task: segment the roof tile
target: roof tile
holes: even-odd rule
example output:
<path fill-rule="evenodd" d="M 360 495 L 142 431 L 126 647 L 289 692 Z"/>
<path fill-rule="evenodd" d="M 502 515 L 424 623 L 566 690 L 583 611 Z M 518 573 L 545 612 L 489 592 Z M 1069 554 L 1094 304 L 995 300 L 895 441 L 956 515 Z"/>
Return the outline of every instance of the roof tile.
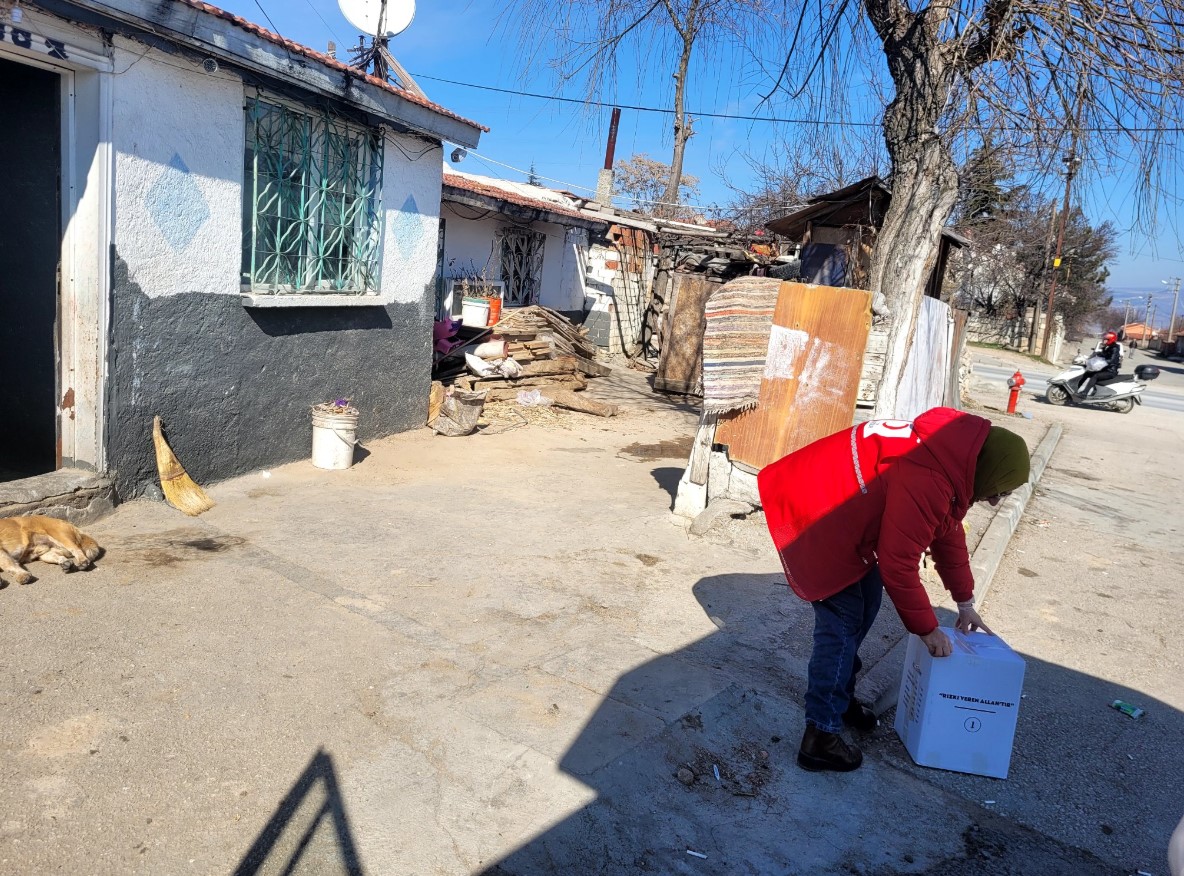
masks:
<path fill-rule="evenodd" d="M 556 214 L 587 220 L 591 218 L 573 209 L 568 209 L 557 204 L 538 199 L 533 199 L 496 186 L 485 184 L 471 178 L 445 172 L 443 176 L 443 185 L 519 205 L 547 211 Z"/>
<path fill-rule="evenodd" d="M 333 69 L 349 74 L 374 86 L 395 94 L 408 101 L 485 132 L 489 131 L 488 127 L 463 117 L 415 93 L 368 74 L 337 59 L 285 38 L 241 17 L 201 0 L 176 0 L 186 6 L 229 22 L 252 34 L 282 47 L 286 50 L 301 55 Z"/>

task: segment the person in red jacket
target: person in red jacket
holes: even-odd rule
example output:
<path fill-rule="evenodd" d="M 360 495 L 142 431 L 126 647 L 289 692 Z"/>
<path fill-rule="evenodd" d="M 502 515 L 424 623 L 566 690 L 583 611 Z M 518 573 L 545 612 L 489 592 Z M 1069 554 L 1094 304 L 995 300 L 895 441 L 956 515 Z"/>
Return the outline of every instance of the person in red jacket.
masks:
<path fill-rule="evenodd" d="M 947 408 L 933 408 L 911 421 L 870 421 L 819 440 L 765 467 L 758 475 L 758 486 L 768 526 L 792 590 L 815 608 L 815 629 L 805 702 L 806 726 L 797 761 L 805 769 L 848 771 L 860 767 L 863 754 L 839 735 L 844 724 L 865 731 L 876 727 L 875 715 L 854 697 L 855 679 L 862 665 L 857 652 L 879 611 L 885 589 L 909 632 L 920 636 L 934 657 L 949 656 L 952 644 L 940 628 L 919 574 L 922 555 L 929 550 L 941 580 L 958 604 L 958 629 L 989 631 L 974 608 L 974 584 L 962 521 L 973 501 L 987 501 L 993 504 L 1028 481 L 1031 460 L 1023 438 L 982 418 Z"/>

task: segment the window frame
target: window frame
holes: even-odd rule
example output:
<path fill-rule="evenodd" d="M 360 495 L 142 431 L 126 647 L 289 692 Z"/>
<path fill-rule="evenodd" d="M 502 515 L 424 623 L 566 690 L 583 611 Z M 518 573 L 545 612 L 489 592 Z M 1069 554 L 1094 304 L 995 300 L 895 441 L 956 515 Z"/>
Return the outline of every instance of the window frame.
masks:
<path fill-rule="evenodd" d="M 385 140 L 383 129 L 364 125 L 323 109 L 258 90 L 244 99 L 241 291 L 247 307 L 388 304 L 380 289 L 385 217 L 382 205 Z M 260 235 L 267 235 L 270 252 Z"/>

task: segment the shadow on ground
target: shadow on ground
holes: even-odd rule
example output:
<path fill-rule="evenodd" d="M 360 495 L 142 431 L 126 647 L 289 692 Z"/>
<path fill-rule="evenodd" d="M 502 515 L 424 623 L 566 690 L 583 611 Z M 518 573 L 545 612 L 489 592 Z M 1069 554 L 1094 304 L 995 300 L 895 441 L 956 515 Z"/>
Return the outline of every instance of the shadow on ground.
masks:
<path fill-rule="evenodd" d="M 355 875 L 363 872 L 331 756 L 319 750 L 282 800 L 271 817 L 234 871 L 234 876 L 256 876 L 263 873 L 303 873 Z"/>
<path fill-rule="evenodd" d="M 1144 733 L 1177 740 L 1184 732 L 1184 715 L 1133 690 L 1030 658 L 1010 780 L 1002 781 L 927 770 L 912 764 L 886 719 L 864 746 L 869 755 L 862 770 L 848 775 L 810 774 L 795 767 L 794 757 L 803 726 L 800 701 L 813 612 L 768 576 L 727 575 L 700 579 L 693 592 L 719 631 L 686 648 L 648 662 L 621 676 L 560 763 L 561 769 L 597 791 L 597 799 L 483 870 L 483 876 L 559 873 L 606 874 L 823 874 L 981 876 L 1068 874 L 1091 876 L 1155 868 L 1180 812 L 1163 775 L 1179 774 L 1174 752 L 1164 751 L 1155 762 L 1127 760 L 1125 739 Z M 1027 796 L 1057 799 L 1071 817 L 1084 813 L 1097 823 L 1095 842 L 1078 849 L 1022 824 Z M 622 705 L 663 716 L 684 697 L 699 703 L 615 759 L 603 763 L 604 739 L 629 734 L 620 721 Z M 1085 737 L 1116 753 L 1111 763 L 1091 755 L 1065 762 L 1070 752 L 1053 743 Z M 877 634 L 898 619 L 887 605 L 869 638 L 865 662 L 870 666 L 895 637 Z M 1152 794 L 1162 818 L 1151 824 L 1125 815 L 1133 797 Z M 1114 698 L 1140 703 L 1149 713 L 1137 722 L 1108 707 Z M 1142 860 L 1120 860 L 1131 852 L 1119 834 L 1142 836 L 1147 850 Z M 981 801 L 1009 798 L 1009 811 L 996 814 Z M 704 700 L 698 693 L 719 691 Z"/>
<path fill-rule="evenodd" d="M 651 474 L 658 485 L 670 495 L 672 508 L 677 495 L 678 485 L 681 479 L 684 469 L 675 467 L 660 467 L 652 470 Z"/>

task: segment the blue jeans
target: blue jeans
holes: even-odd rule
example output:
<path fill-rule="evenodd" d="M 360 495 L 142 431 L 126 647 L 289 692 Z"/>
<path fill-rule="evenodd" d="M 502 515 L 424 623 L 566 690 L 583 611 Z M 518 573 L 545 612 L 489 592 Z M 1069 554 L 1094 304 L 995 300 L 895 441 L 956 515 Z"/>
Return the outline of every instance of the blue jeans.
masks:
<path fill-rule="evenodd" d="M 858 650 L 876 618 L 882 601 L 883 583 L 877 564 L 861 580 L 830 597 L 811 603 L 815 613 L 814 643 L 808 669 L 808 683 L 805 701 L 806 721 L 824 732 L 839 733 L 842 729 L 842 716 L 854 696 L 855 679 L 862 666 Z"/>

